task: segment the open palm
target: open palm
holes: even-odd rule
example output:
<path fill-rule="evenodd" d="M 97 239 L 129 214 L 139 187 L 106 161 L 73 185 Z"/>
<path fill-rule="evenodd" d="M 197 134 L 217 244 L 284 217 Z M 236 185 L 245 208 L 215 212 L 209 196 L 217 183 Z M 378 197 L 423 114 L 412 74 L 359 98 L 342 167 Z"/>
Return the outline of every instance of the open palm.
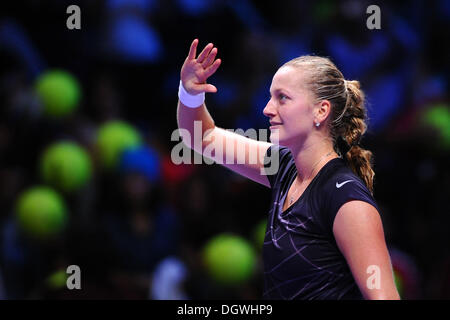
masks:
<path fill-rule="evenodd" d="M 196 52 L 199 41 L 196 38 L 192 43 L 190 47 L 189 53 L 181 69 L 181 79 L 183 86 L 188 93 L 194 95 L 204 92 L 210 92 L 212 93 L 217 92 L 217 88 L 210 84 L 206 83 L 206 81 L 210 76 L 216 72 L 221 63 L 221 59 L 215 59 L 218 51 L 213 45 L 212 43 L 208 43 L 196 59 Z"/>

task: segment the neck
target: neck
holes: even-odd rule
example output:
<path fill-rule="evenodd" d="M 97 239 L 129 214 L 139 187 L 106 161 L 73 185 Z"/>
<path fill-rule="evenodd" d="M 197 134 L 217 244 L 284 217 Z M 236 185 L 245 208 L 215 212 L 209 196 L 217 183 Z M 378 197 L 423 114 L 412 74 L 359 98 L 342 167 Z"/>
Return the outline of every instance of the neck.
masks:
<path fill-rule="evenodd" d="M 294 159 L 298 174 L 296 179 L 299 180 L 296 182 L 301 183 L 311 181 L 314 177 L 327 162 L 332 159 L 338 157 L 333 148 L 332 142 L 328 140 L 323 140 L 320 142 L 315 141 L 311 143 L 306 143 L 302 146 L 290 147 L 291 152 L 294 158 Z"/>

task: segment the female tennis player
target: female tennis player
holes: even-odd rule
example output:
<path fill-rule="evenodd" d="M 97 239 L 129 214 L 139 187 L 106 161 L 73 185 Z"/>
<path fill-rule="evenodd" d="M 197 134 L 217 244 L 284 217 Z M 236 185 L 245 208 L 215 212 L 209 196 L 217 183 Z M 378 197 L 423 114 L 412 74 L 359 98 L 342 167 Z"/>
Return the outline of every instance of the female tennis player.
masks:
<path fill-rule="evenodd" d="M 215 73 L 221 63 L 221 59 L 216 59 L 218 50 L 210 42 L 197 57 L 198 38 L 192 43 L 187 57 L 181 69 L 181 76 L 177 117 L 179 128 L 191 134 L 182 134 L 184 142 L 196 151 L 202 154 L 207 146 L 223 148 L 222 152 L 211 153 L 211 159 L 244 176 L 272 189 L 272 199 L 263 249 L 264 277 L 264 299 L 400 299 L 392 276 L 393 272 L 378 207 L 372 195 L 374 171 L 371 166 L 371 152 L 360 147 L 359 142 L 366 129 L 364 97 L 357 81 L 348 81 L 329 59 L 315 56 L 303 56 L 292 60 L 281 66 L 274 75 L 270 89 L 270 98 L 263 112 L 270 119 L 271 143 L 254 140 L 216 126 L 204 103 L 204 94 L 217 92 L 217 88 L 205 81 Z M 245 155 L 234 152 L 228 155 L 235 158 L 231 164 L 224 161 L 230 146 L 245 146 Z M 276 156 L 279 161 L 278 170 L 269 174 L 262 174 L 267 168 L 267 159 Z M 200 121 L 203 137 L 200 143 L 194 143 L 194 121 Z M 255 162 L 248 161 L 251 154 L 263 154 Z"/>

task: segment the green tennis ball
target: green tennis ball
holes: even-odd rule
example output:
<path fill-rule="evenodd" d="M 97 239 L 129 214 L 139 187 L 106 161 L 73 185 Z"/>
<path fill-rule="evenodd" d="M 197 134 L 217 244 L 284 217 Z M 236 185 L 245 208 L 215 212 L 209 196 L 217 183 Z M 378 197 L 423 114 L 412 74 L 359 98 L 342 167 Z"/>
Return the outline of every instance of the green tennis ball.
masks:
<path fill-rule="evenodd" d="M 41 176 L 45 182 L 65 192 L 72 192 L 84 186 L 89 180 L 91 178 L 92 168 L 91 160 L 87 152 L 81 147 L 75 143 L 71 142 L 61 142 L 52 145 L 45 150 L 41 158 L 40 166 Z"/>
<path fill-rule="evenodd" d="M 429 108 L 424 114 L 424 122 L 439 129 L 445 129 L 450 127 L 450 107 L 446 105 L 442 104 L 436 104 Z"/>
<path fill-rule="evenodd" d="M 66 271 L 61 269 L 53 273 L 46 278 L 46 285 L 50 288 L 55 290 L 60 289 L 66 287 L 66 284 L 68 276 L 66 272 Z"/>
<path fill-rule="evenodd" d="M 25 233 L 33 237 L 42 239 L 52 237 L 60 233 L 64 228 L 68 219 L 66 206 L 59 194 L 52 189 L 47 187 L 38 186 L 27 190 L 20 195 L 16 204 L 16 215 L 19 226 Z"/>
<path fill-rule="evenodd" d="M 113 121 L 107 123 L 100 127 L 97 138 L 97 144 L 99 149 L 100 157 L 105 168 L 110 169 L 117 167 L 120 157 L 125 149 L 136 148 L 142 144 L 142 139 L 138 131 L 133 127 L 125 122 L 117 121 Z"/>
<path fill-rule="evenodd" d="M 422 121 L 426 124 L 432 127 L 437 130 L 440 134 L 440 141 L 441 145 L 445 148 L 450 148 L 450 106 L 443 104 L 437 104 L 430 107 L 424 114 Z"/>
<path fill-rule="evenodd" d="M 257 225 L 256 226 L 253 231 L 253 240 L 256 246 L 261 249 L 263 245 L 266 231 L 267 225 L 267 223 L 265 219 L 264 219 Z"/>
<path fill-rule="evenodd" d="M 255 253 L 251 245 L 244 239 L 238 236 L 227 234 L 221 234 L 210 240 L 206 245 L 203 251 L 203 256 L 204 262 L 210 276 L 220 284 L 231 285 L 238 285 L 243 283 L 249 279 L 254 274 L 256 263 L 256 258 Z"/>
<path fill-rule="evenodd" d="M 38 96 L 43 104 L 44 114 L 54 117 L 59 117 L 66 116 L 72 113 L 78 106 L 81 94 L 80 91 L 80 87 L 77 80 L 68 72 L 61 70 L 53 70 L 44 73 L 38 77 L 35 84 L 35 88 Z"/>

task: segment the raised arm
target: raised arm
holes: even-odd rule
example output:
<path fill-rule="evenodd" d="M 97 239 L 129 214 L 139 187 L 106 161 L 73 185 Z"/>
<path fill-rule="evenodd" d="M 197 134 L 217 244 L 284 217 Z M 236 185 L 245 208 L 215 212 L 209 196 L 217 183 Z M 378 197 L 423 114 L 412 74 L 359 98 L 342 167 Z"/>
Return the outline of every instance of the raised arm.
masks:
<path fill-rule="evenodd" d="M 266 175 L 261 174 L 263 167 L 263 159 L 265 154 L 271 143 L 259 141 L 245 137 L 236 133 L 225 130 L 216 126 L 214 121 L 203 102 L 199 107 L 188 107 L 179 101 L 178 104 L 177 116 L 178 126 L 182 137 L 185 144 L 200 154 L 204 154 L 205 148 L 209 150 L 214 149 L 215 152 L 208 153 L 207 157 L 239 174 L 264 185 L 270 187 L 269 181 Z M 187 93 L 191 95 L 197 95 L 203 93 L 216 93 L 218 88 L 206 82 L 209 77 L 215 73 L 221 63 L 221 59 L 216 59 L 217 49 L 211 43 L 206 46 L 196 59 L 196 53 L 199 40 L 195 39 L 192 43 L 187 57 L 182 67 L 180 76 L 182 85 Z M 194 143 L 195 124 L 197 124 L 197 128 L 201 128 L 202 139 L 200 144 Z M 185 129 L 189 134 L 183 134 Z M 256 154 L 256 161 L 253 160 Z"/>

